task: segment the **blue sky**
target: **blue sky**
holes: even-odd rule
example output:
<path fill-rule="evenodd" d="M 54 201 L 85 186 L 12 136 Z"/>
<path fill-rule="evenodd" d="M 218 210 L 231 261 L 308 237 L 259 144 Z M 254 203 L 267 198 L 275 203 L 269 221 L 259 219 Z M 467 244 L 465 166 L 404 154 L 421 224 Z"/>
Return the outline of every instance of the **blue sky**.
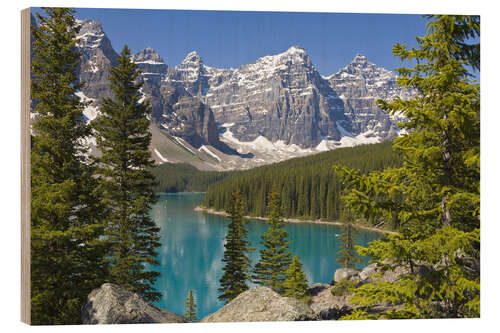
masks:
<path fill-rule="evenodd" d="M 88 9 L 77 9 L 76 17 L 83 19 L 95 19 L 100 21 L 114 48 L 118 53 L 126 43 L 133 53 L 137 52 L 149 46 L 154 48 L 169 66 L 174 66 L 180 63 L 188 52 L 195 50 L 199 53 L 206 65 L 223 68 L 236 67 L 254 61 L 263 56 L 282 52 L 294 45 L 302 46 L 306 50 L 315 66 L 322 75 L 331 75 L 349 63 L 357 53 L 362 53 L 372 62 L 391 70 L 401 66 L 401 62 L 391 54 L 392 46 L 395 42 L 415 45 L 415 36 L 424 36 L 426 20 L 419 15 L 381 14 L 306 13 L 265 12 L 150 10 Z"/>

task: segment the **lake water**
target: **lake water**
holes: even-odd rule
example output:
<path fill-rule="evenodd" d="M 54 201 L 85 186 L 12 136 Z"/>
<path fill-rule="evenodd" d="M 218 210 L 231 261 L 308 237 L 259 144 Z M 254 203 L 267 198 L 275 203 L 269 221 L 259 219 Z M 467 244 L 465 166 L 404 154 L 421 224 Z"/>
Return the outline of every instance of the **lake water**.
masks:
<path fill-rule="evenodd" d="M 158 250 L 158 259 L 161 265 L 153 269 L 162 273 L 154 287 L 164 295 L 155 305 L 181 315 L 185 312 L 185 301 L 190 288 L 194 290 L 196 300 L 198 320 L 222 307 L 224 303 L 217 300 L 220 279 L 222 275 L 224 242 L 230 220 L 227 217 L 193 211 L 202 201 L 204 193 L 183 193 L 179 194 L 162 194 L 151 212 L 161 229 L 161 246 Z M 292 256 L 298 255 L 310 284 L 319 282 L 328 283 L 332 280 L 334 271 L 340 267 L 336 262 L 336 253 L 340 244 L 338 237 L 342 230 L 340 226 L 306 223 L 286 223 L 285 227 L 292 242 L 290 248 Z M 252 264 L 258 263 L 260 246 L 260 237 L 268 227 L 263 220 L 249 220 L 247 226 L 249 230 L 249 239 L 253 247 L 258 248 L 251 254 Z M 379 233 L 367 231 L 359 231 L 356 241 L 360 245 L 365 245 L 369 242 L 380 237 Z M 368 264 L 366 259 L 362 265 Z"/>

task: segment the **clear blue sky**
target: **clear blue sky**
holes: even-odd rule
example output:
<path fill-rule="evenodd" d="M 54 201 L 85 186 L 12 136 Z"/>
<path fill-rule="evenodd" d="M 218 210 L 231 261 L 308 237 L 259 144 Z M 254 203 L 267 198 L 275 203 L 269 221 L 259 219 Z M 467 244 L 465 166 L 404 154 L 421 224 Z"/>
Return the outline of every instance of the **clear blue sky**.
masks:
<path fill-rule="evenodd" d="M 126 43 L 133 53 L 137 52 L 149 46 L 155 49 L 169 66 L 174 66 L 180 63 L 188 52 L 195 50 L 199 53 L 206 65 L 223 68 L 235 67 L 252 62 L 263 56 L 282 52 L 294 45 L 302 46 L 306 50 L 315 66 L 322 75 L 331 75 L 349 63 L 357 53 L 362 53 L 372 62 L 391 70 L 401 66 L 401 62 L 391 54 L 392 45 L 397 42 L 415 45 L 415 36 L 424 36 L 426 20 L 418 15 L 384 14 L 304 13 L 269 12 L 150 10 L 88 9 L 77 9 L 76 17 L 83 19 L 95 19 L 100 21 L 114 48 L 118 53 Z"/>

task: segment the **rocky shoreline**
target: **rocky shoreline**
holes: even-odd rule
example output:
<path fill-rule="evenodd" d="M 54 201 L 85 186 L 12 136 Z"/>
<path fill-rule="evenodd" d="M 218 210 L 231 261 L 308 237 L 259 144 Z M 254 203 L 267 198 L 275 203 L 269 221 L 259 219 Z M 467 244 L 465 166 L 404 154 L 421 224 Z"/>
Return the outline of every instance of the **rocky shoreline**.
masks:
<path fill-rule="evenodd" d="M 305 220 L 294 218 L 283 218 L 283 221 L 289 223 L 307 223 L 318 224 L 335 225 L 342 226 L 345 224 L 341 222 L 328 221 L 316 220 Z M 375 227 L 360 225 L 355 224 L 354 227 L 358 229 L 368 230 L 370 231 L 387 234 L 398 234 L 397 232 L 383 229 Z M 225 216 L 229 216 L 228 212 L 220 211 L 210 208 L 206 208 L 201 206 L 197 206 L 194 210 L 210 214 Z M 252 216 L 246 215 L 248 216 L 243 216 L 248 219 L 267 220 L 267 218 L 263 217 L 256 216 Z"/>

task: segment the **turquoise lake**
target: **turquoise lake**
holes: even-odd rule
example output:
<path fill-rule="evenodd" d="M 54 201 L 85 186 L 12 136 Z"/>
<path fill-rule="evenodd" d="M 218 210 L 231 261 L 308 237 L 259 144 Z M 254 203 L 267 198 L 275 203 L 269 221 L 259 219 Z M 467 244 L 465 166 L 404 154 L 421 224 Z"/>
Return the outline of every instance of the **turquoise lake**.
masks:
<path fill-rule="evenodd" d="M 190 289 L 194 290 L 197 306 L 197 315 L 199 319 L 220 309 L 224 304 L 217 300 L 220 279 L 222 275 L 224 244 L 229 222 L 228 217 L 193 211 L 202 201 L 204 193 L 182 193 L 178 194 L 161 194 L 157 203 L 152 210 L 152 216 L 161 228 L 161 247 L 157 249 L 160 266 L 152 268 L 162 273 L 154 285 L 164 296 L 155 305 L 181 315 L 185 313 L 185 300 Z M 336 253 L 340 244 L 338 237 L 341 232 L 340 226 L 306 223 L 286 223 L 285 227 L 292 242 L 290 248 L 293 256 L 298 254 L 309 283 L 329 283 L 333 278 L 334 271 L 340 267 L 336 262 Z M 256 249 L 251 255 L 252 264 L 258 263 L 260 246 L 260 237 L 268 227 L 263 220 L 249 220 L 247 226 L 249 230 L 249 240 Z M 373 240 L 380 238 L 381 234 L 368 231 L 359 231 L 356 241 L 358 245 L 364 245 Z M 365 260 L 364 265 L 369 261 Z"/>

